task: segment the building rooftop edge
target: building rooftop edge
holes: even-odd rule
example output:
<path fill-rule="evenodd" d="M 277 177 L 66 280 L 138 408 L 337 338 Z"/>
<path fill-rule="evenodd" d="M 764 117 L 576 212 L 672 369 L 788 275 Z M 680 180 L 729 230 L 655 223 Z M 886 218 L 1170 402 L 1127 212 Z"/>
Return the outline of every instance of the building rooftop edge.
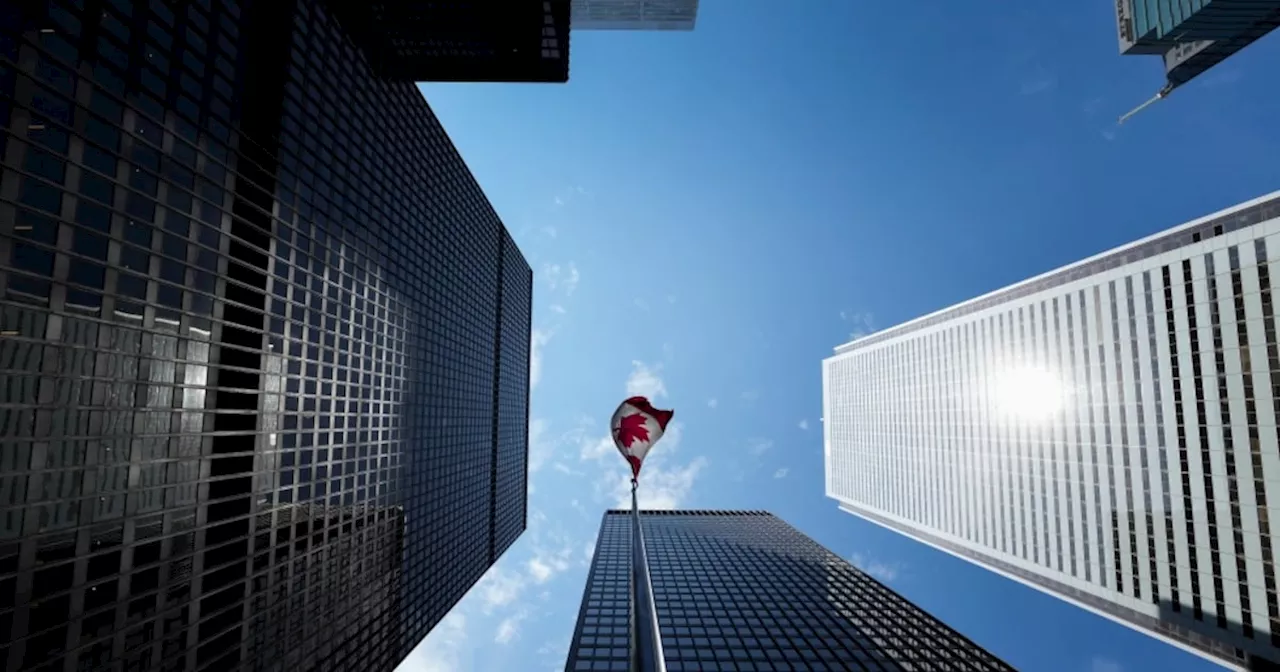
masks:
<path fill-rule="evenodd" d="M 1255 198 L 1197 218 L 1171 228 L 1158 231 L 1135 241 L 1107 250 L 1078 261 L 1036 275 L 1013 284 L 998 288 L 959 303 L 953 304 L 898 324 L 883 330 L 871 333 L 840 345 L 833 348 L 833 355 L 838 355 L 850 351 L 861 342 L 871 338 L 882 339 L 893 332 L 910 330 L 914 325 L 949 312 L 1070 270 L 1111 256 L 1164 237 L 1272 200 L 1280 200 L 1280 189 Z"/>
<path fill-rule="evenodd" d="M 640 509 L 641 515 L 693 515 L 716 516 L 774 516 L 771 512 L 763 510 L 722 510 L 700 509 Z M 630 509 L 615 509 L 606 510 L 606 515 L 628 515 L 632 513 Z"/>

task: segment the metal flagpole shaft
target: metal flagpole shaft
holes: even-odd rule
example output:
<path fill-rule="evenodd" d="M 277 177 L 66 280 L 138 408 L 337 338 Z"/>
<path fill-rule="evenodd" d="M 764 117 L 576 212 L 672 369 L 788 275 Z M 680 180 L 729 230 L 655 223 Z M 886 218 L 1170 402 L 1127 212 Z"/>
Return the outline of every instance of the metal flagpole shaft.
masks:
<path fill-rule="evenodd" d="M 665 661 L 656 614 L 651 581 L 637 501 L 638 481 L 632 478 L 632 548 L 633 552 L 632 569 L 632 619 L 633 669 L 645 672 L 666 672 Z"/>

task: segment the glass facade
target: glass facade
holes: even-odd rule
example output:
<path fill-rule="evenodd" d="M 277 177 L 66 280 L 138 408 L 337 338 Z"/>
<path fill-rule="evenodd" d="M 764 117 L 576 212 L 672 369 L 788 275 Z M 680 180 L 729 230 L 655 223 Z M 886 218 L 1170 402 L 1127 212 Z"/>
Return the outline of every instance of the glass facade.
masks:
<path fill-rule="evenodd" d="M 0 660 L 8 670 L 391 669 L 441 618 L 525 528 L 531 270 L 413 82 L 380 78 L 325 3 L 297 0 L 60 0 L 0 4 L 0 458 Z"/>
<path fill-rule="evenodd" d="M 695 29 L 699 0 L 571 0 L 571 24 L 573 30 L 674 30 L 687 31 Z"/>
<path fill-rule="evenodd" d="M 570 0 L 527 0 L 503 3 L 500 21 L 495 15 L 493 2 L 472 0 L 441 0 L 409 2 L 402 0 L 326 0 L 379 76 L 419 81 L 567 82 L 569 66 Z"/>
<path fill-rule="evenodd" d="M 1274 565 L 1280 461 L 1276 427 L 1280 411 L 1280 361 L 1274 295 L 1280 288 L 1270 266 L 1280 248 L 1280 192 L 842 346 L 823 365 L 827 493 L 848 511 L 1230 666 L 1280 658 L 1280 614 Z"/>
<path fill-rule="evenodd" d="M 1134 55 L 1163 55 L 1168 83 L 1172 88 L 1183 84 L 1224 60 L 1273 30 L 1280 24 L 1280 0 L 1116 0 L 1115 5 L 1120 53 Z"/>
<path fill-rule="evenodd" d="M 1010 670 L 1003 662 L 771 514 L 760 511 L 641 511 L 641 519 L 667 670 L 679 671 Z M 629 670 L 631 522 L 629 510 L 605 513 L 566 667 L 570 670 Z"/>

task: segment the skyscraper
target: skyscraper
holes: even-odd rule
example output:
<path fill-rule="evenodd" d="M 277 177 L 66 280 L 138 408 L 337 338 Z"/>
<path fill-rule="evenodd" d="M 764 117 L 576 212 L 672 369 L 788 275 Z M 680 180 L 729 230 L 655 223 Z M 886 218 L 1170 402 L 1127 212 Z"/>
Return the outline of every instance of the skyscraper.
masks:
<path fill-rule="evenodd" d="M 375 67 L 327 3 L 302 0 L 62 0 L 0 4 L 0 421 L 0 660 L 6 670 L 392 669 L 523 531 L 525 524 L 531 270 L 413 82 L 390 78 Z M 441 63 L 502 80 L 511 60 L 488 60 L 482 48 L 469 64 L 452 55 Z M 536 42 L 544 26 L 541 14 L 521 25 Z M 478 45 L 490 40 L 481 22 L 467 34 Z"/>
<path fill-rule="evenodd" d="M 1260 665 L 1280 657 L 1280 619 L 1274 561 L 1280 527 L 1280 449 L 1276 437 L 1280 402 L 1280 357 L 1275 296 L 1280 290 L 1280 196 L 1278 192 L 843 345 L 823 365 L 826 491 L 844 510 L 1228 666 Z"/>
<path fill-rule="evenodd" d="M 1117 0 L 1115 4 L 1121 54 L 1131 55 L 1162 55 L 1164 62 L 1169 90 L 1187 82 L 1244 48 L 1280 25 L 1280 0 Z"/>
<path fill-rule="evenodd" d="M 690 31 L 695 27 L 699 0 L 571 0 L 571 26 L 573 30 L 667 30 Z"/>
<path fill-rule="evenodd" d="M 654 600 L 667 671 L 675 672 L 699 670 L 860 670 L 901 669 L 896 663 L 930 664 L 953 670 L 1010 670 L 1007 665 L 773 515 L 762 511 L 640 511 Z M 566 666 L 567 670 L 629 670 L 630 647 L 631 512 L 614 509 L 605 513 Z"/>

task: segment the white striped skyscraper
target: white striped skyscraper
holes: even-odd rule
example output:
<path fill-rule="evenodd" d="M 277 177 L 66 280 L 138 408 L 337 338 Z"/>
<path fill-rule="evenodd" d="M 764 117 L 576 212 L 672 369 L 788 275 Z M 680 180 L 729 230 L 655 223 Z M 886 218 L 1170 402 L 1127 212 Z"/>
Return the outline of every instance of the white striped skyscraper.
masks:
<path fill-rule="evenodd" d="M 1276 311 L 1280 282 L 1280 191 L 847 344 L 823 362 L 826 492 L 849 512 L 1234 668 L 1280 659 L 1280 606 L 1277 602 L 1274 550 L 1280 535 L 1280 476 L 1280 344 Z"/>

